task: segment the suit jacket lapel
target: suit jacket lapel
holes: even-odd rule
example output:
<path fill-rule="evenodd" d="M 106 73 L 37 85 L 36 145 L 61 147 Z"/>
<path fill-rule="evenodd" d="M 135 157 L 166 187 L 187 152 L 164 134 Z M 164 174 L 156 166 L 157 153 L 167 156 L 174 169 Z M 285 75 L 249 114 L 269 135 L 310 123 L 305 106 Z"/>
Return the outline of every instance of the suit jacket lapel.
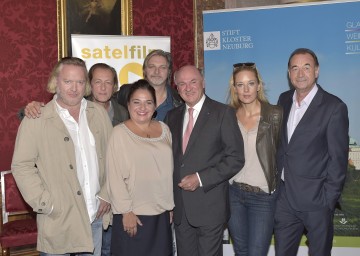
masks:
<path fill-rule="evenodd" d="M 288 143 L 288 136 L 287 125 L 290 112 L 292 106 L 293 100 L 292 101 L 293 94 L 291 94 L 291 95 L 284 103 L 283 110 L 284 108 L 283 115 L 283 131 L 282 133 L 284 138 L 283 139 L 286 143 L 287 145 Z"/>
<path fill-rule="evenodd" d="M 298 131 L 302 129 L 307 127 L 311 121 L 311 120 L 314 116 L 314 113 L 316 113 L 318 107 L 322 100 L 323 96 L 323 92 L 322 88 L 318 85 L 318 90 L 310 104 L 308 108 L 301 119 L 294 131 L 292 137 L 296 137 Z"/>
<path fill-rule="evenodd" d="M 179 149 L 179 152 L 182 156 L 182 148 L 183 132 L 184 118 L 186 109 L 186 105 L 184 104 L 177 108 L 176 116 L 175 120 L 178 120 L 178 122 L 181 122 L 180 125 L 175 125 L 174 124 L 172 132 L 174 138 L 178 138 L 180 139 L 173 140 L 174 147 L 173 148 Z M 177 143 L 178 143 L 178 145 L 174 145 Z"/>

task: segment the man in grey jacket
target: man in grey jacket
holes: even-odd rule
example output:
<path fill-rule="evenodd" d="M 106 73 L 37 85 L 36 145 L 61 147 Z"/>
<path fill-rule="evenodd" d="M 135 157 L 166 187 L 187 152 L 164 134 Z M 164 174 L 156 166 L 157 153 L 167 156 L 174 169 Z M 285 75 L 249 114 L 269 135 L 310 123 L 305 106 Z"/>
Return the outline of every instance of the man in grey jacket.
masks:
<path fill-rule="evenodd" d="M 24 198 L 37 214 L 38 232 L 37 248 L 42 255 L 75 253 L 85 255 L 100 255 L 102 227 L 109 224 L 109 209 L 108 196 L 105 186 L 105 165 L 104 160 L 107 141 L 112 129 L 112 125 L 104 108 L 97 104 L 87 101 L 83 97 L 90 94 L 90 86 L 85 64 L 81 59 L 71 57 L 61 59 L 53 69 L 47 87 L 48 91 L 55 94 L 53 99 L 43 108 L 41 116 L 35 119 L 25 118 L 19 127 L 12 164 L 13 173 L 18 186 Z"/>

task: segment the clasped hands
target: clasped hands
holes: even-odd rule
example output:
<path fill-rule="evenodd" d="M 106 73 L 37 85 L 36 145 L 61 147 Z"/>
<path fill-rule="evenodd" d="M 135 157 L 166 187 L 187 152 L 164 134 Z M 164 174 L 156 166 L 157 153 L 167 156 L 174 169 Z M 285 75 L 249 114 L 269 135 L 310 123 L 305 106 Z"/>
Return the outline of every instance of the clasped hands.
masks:
<path fill-rule="evenodd" d="M 195 191 L 200 185 L 199 179 L 196 173 L 194 174 L 188 175 L 184 177 L 178 185 L 181 188 L 186 191 Z"/>

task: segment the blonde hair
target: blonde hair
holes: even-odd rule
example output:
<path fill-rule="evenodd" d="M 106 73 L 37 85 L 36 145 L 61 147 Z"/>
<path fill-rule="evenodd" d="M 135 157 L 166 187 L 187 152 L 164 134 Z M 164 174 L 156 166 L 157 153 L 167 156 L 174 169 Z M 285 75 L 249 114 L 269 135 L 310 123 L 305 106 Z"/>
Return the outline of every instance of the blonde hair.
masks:
<path fill-rule="evenodd" d="M 49 78 L 47 86 L 47 91 L 50 93 L 55 94 L 56 92 L 57 84 L 57 80 L 58 76 L 64 65 L 71 65 L 78 66 L 83 68 L 86 81 L 85 90 L 85 95 L 83 96 L 87 96 L 91 94 L 91 89 L 90 85 L 87 71 L 85 63 L 82 59 L 74 57 L 65 57 L 60 60 L 55 66 L 52 71 Z"/>
<path fill-rule="evenodd" d="M 236 109 L 242 107 L 242 104 L 238 97 L 236 90 L 235 83 L 235 78 L 237 74 L 243 71 L 248 71 L 253 72 L 257 80 L 259 87 L 259 89 L 257 93 L 257 99 L 261 102 L 268 103 L 264 88 L 264 84 L 262 79 L 255 65 L 255 63 L 253 66 L 243 65 L 234 68 L 232 75 L 229 82 L 228 102 L 230 106 Z"/>

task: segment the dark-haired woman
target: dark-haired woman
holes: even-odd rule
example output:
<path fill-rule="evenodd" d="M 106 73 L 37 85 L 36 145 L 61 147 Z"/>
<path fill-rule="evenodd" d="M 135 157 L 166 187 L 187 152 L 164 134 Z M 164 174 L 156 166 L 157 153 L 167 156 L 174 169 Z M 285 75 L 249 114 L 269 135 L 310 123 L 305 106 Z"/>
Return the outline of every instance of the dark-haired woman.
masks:
<path fill-rule="evenodd" d="M 127 101 L 130 119 L 115 127 L 108 144 L 107 158 L 108 176 L 108 186 L 113 213 L 112 254 L 122 256 L 167 256 L 172 254 L 171 218 L 170 212 L 174 208 L 172 182 L 173 164 L 171 145 L 171 134 L 167 125 L 152 118 L 156 108 L 156 100 L 154 88 L 145 80 L 139 80 L 131 86 Z"/>

